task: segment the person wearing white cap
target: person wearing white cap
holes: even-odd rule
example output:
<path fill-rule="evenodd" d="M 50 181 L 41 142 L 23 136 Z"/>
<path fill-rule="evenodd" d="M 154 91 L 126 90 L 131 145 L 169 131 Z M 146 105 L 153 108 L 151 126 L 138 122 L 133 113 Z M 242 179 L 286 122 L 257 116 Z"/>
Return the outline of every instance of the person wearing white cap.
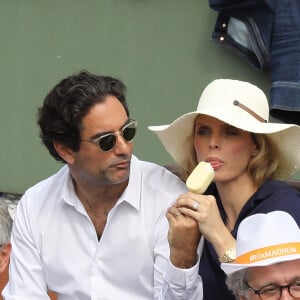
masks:
<path fill-rule="evenodd" d="M 237 299 L 244 300 L 253 300 L 257 299 L 268 300 L 291 299 L 300 299 L 300 230 L 296 222 L 288 213 L 281 211 L 274 211 L 266 214 L 255 214 L 248 217 L 242 221 L 239 227 L 237 235 L 237 259 L 232 263 L 222 263 L 221 267 L 227 275 L 227 284 L 229 289 L 233 291 Z"/>
<path fill-rule="evenodd" d="M 189 232 L 186 228 L 186 217 L 193 218 L 205 240 L 199 268 L 199 273 L 203 279 L 204 300 L 231 300 L 235 298 L 226 286 L 225 280 L 226 276 L 220 267 L 220 263 L 235 260 L 236 233 L 241 221 L 248 216 L 255 213 L 264 213 L 276 210 L 288 211 L 300 225 L 300 193 L 289 187 L 282 181 L 296 173 L 300 168 L 300 127 L 294 124 L 269 123 L 269 110 L 268 101 L 264 93 L 257 87 L 250 83 L 237 80 L 225 79 L 217 79 L 210 83 L 204 90 L 199 100 L 197 110 L 183 115 L 170 124 L 161 126 L 149 126 L 150 130 L 156 133 L 162 143 L 178 165 L 182 167 L 189 175 L 200 161 L 209 162 L 215 171 L 214 181 L 203 195 L 198 195 L 190 192 L 180 196 L 176 203 L 169 209 L 167 214 L 170 230 L 169 238 L 173 245 L 175 240 L 179 246 L 182 232 Z"/>

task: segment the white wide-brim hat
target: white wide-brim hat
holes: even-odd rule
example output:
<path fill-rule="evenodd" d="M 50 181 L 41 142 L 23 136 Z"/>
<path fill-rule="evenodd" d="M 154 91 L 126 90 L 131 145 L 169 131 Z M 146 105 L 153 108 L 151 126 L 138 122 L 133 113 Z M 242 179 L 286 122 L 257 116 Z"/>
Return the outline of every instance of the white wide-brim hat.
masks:
<path fill-rule="evenodd" d="M 240 224 L 237 235 L 236 248 L 237 257 L 235 261 L 231 263 L 222 263 L 221 267 L 227 275 L 246 268 L 262 266 L 268 266 L 276 263 L 300 259 L 300 230 L 294 219 L 287 212 L 279 211 L 275 211 L 265 214 L 260 213 L 252 215 L 244 219 Z"/>
<path fill-rule="evenodd" d="M 188 172 L 195 167 L 197 163 L 193 144 L 194 128 L 194 124 L 196 117 L 200 114 L 211 116 L 240 129 L 253 133 L 267 134 L 278 145 L 279 153 L 279 166 L 275 173 L 275 178 L 281 179 L 285 179 L 295 174 L 300 168 L 300 126 L 293 124 L 268 123 L 269 117 L 269 108 L 268 101 L 262 90 L 250 83 L 236 80 L 226 79 L 218 79 L 210 83 L 204 90 L 199 100 L 197 110 L 183 115 L 178 118 L 169 125 L 153 126 L 149 126 L 150 130 L 156 133 L 158 137 L 166 149 L 176 162 Z"/>

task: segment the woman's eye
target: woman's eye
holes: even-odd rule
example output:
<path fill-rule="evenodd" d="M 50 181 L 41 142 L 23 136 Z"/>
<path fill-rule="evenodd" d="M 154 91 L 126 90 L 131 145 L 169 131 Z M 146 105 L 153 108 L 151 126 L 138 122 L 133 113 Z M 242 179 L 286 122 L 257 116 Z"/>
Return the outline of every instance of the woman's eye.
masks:
<path fill-rule="evenodd" d="M 226 134 L 229 135 L 233 136 L 238 135 L 238 133 L 234 131 L 226 131 Z"/>
<path fill-rule="evenodd" d="M 239 131 L 237 129 L 233 128 L 228 128 L 226 129 L 225 130 L 225 134 L 227 135 L 234 136 L 239 135 Z"/>
<path fill-rule="evenodd" d="M 201 128 L 197 130 L 197 134 L 199 135 L 203 135 L 202 136 L 210 134 L 210 130 L 205 128 Z"/>

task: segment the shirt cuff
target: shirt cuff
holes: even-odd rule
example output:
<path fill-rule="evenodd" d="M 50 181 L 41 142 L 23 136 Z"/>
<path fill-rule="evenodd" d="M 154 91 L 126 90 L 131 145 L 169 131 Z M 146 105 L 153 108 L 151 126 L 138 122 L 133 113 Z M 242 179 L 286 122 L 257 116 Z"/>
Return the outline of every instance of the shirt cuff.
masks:
<path fill-rule="evenodd" d="M 166 274 L 168 278 L 168 282 L 174 285 L 182 286 L 186 286 L 188 287 L 194 284 L 195 280 L 197 279 L 199 275 L 198 274 L 200 259 L 198 254 L 198 259 L 196 264 L 192 267 L 187 269 L 178 268 L 173 265 L 169 258 L 169 263 L 167 267 Z"/>

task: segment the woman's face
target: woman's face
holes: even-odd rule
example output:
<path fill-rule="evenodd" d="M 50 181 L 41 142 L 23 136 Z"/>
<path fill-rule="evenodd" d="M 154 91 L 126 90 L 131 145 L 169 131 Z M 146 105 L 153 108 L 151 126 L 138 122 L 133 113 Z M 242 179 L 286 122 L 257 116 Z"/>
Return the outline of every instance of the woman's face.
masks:
<path fill-rule="evenodd" d="M 209 162 L 215 170 L 215 182 L 222 182 L 234 180 L 241 176 L 248 176 L 247 171 L 247 167 L 250 160 L 256 150 L 256 146 L 252 138 L 250 133 L 234 127 L 215 118 L 205 115 L 199 115 L 195 121 L 194 142 L 194 146 L 198 162 L 203 161 Z"/>

